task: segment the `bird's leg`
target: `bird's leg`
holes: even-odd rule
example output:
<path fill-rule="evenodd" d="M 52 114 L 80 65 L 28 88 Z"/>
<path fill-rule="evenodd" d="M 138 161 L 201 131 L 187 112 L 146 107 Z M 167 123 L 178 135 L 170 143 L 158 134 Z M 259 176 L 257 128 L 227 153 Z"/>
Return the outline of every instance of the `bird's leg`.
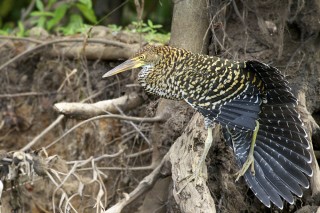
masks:
<path fill-rule="evenodd" d="M 240 170 L 236 173 L 237 176 L 236 181 L 238 181 L 241 176 L 243 176 L 250 166 L 251 166 L 251 171 L 253 175 L 255 175 L 254 164 L 254 148 L 258 131 L 259 131 L 259 123 L 260 122 L 256 121 L 256 126 L 253 132 L 252 140 L 251 143 L 249 153 L 247 159 Z"/>

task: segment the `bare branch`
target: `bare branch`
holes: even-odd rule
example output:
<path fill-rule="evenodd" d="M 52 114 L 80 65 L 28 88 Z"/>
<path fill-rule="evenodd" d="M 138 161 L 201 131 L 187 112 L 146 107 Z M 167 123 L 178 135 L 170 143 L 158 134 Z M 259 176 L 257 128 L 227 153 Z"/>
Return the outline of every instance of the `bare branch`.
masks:
<path fill-rule="evenodd" d="M 91 118 L 83 121 L 79 123 L 70 129 L 65 133 L 57 139 L 51 143 L 47 146 L 46 145 L 46 149 L 50 148 L 53 145 L 69 134 L 77 128 L 82 125 L 92 121 L 104 118 L 110 118 L 126 120 L 132 121 L 145 122 L 159 122 L 163 120 L 163 117 L 144 118 L 136 117 L 124 116 L 111 114 L 108 115 L 102 115 Z"/>
<path fill-rule="evenodd" d="M 106 210 L 105 213 L 120 213 L 123 208 L 132 202 L 150 189 L 156 182 L 162 176 L 168 176 L 170 173 L 170 167 L 171 167 L 168 162 L 169 158 L 169 151 L 165 156 L 160 163 L 149 175 L 144 178 L 134 190 L 130 193 L 125 195 L 124 198 L 113 206 Z"/>
<path fill-rule="evenodd" d="M 83 47 L 82 45 L 78 45 L 70 44 L 71 45 L 67 45 L 64 47 L 56 48 L 52 49 L 46 53 L 52 56 L 58 56 L 63 55 L 64 57 L 71 58 L 78 58 L 81 53 L 86 59 L 93 60 L 99 59 L 104 60 L 110 60 L 127 59 L 133 55 L 139 48 L 139 45 L 135 44 L 130 44 L 130 47 L 124 47 L 126 48 L 115 46 L 95 45 L 89 44 L 86 46 L 85 51 L 83 51 Z"/>
<path fill-rule="evenodd" d="M 30 142 L 19 151 L 25 151 L 29 149 L 33 146 L 46 134 L 58 124 L 59 124 L 64 117 L 66 116 L 62 115 L 61 115 L 52 123 L 44 130 L 38 135 Z"/>
<path fill-rule="evenodd" d="M 32 38 L 24 37 L 8 36 L 0 36 L 0 40 L 14 40 L 25 41 L 34 43 L 41 44 L 45 42 L 43 41 Z"/>
<path fill-rule="evenodd" d="M 83 119 L 88 118 L 99 115 L 106 114 L 106 112 L 113 113 L 118 113 L 118 107 L 125 111 L 135 108 L 139 106 L 143 103 L 143 99 L 136 93 L 132 93 L 115 99 L 102 101 L 94 103 L 55 103 L 54 108 L 58 113 L 63 114 L 68 117 L 79 119 Z"/>
<path fill-rule="evenodd" d="M 0 67 L 0 71 L 7 67 L 9 65 L 28 55 L 41 49 L 45 47 L 50 46 L 54 44 L 61 43 L 79 42 L 83 42 L 85 41 L 89 43 L 97 43 L 109 45 L 118 47 L 123 48 L 128 50 L 131 49 L 131 45 L 115 41 L 108 40 L 104 39 L 97 39 L 99 38 L 92 39 L 76 38 L 63 38 L 65 39 L 61 39 L 53 40 L 48 42 L 42 43 L 41 44 L 36 46 L 33 48 L 29 49 L 26 51 L 19 54 L 2 65 Z M 10 39 L 10 37 L 7 37 L 7 39 Z"/>

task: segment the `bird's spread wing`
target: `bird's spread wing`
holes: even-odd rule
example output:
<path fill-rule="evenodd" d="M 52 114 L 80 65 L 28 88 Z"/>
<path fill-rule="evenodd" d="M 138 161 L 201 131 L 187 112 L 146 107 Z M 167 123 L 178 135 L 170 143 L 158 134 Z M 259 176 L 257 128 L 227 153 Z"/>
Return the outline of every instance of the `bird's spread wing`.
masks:
<path fill-rule="evenodd" d="M 294 201 L 293 194 L 302 197 L 302 188 L 309 188 L 308 178 L 304 175 L 312 176 L 312 170 L 310 166 L 311 158 L 309 151 L 309 143 L 299 114 L 296 110 L 297 103 L 281 73 L 276 69 L 267 65 L 254 61 L 247 61 L 248 68 L 259 74 L 266 85 L 267 100 L 261 106 L 261 111 L 258 119 L 260 126 L 257 136 L 254 152 L 255 164 L 254 162 L 255 172 L 255 177 L 249 170 L 245 173 L 244 177 L 248 185 L 254 193 L 266 206 L 270 206 L 270 201 L 282 210 L 283 204 L 281 197 L 288 202 L 292 204 Z M 246 160 L 249 150 L 252 137 L 252 132 L 241 132 L 224 128 L 225 139 L 231 144 L 236 156 L 237 161 L 240 168 Z"/>
<path fill-rule="evenodd" d="M 261 99 L 260 94 L 254 86 L 248 86 L 245 91 L 238 95 L 232 99 L 228 100 L 227 102 L 214 104 L 207 106 L 199 106 L 196 101 L 191 98 L 185 98 L 185 101 L 202 114 L 205 118 L 218 123 L 225 127 L 239 131 L 243 131 L 254 130 L 255 126 L 255 122 L 258 118 L 258 115 L 260 111 Z"/>
<path fill-rule="evenodd" d="M 225 102 L 212 103 L 207 106 L 187 95 L 184 100 L 197 110 L 205 117 L 222 125 L 225 138 L 228 143 L 234 150 L 239 167 L 241 168 L 246 160 L 249 152 L 253 131 L 255 127 L 255 121 L 258 120 L 260 125 L 257 135 L 254 151 L 254 158 L 255 176 L 249 170 L 244 174 L 244 178 L 250 188 L 263 204 L 269 207 L 271 202 L 280 208 L 283 208 L 282 198 L 290 203 L 294 202 L 293 194 L 302 197 L 302 188 L 309 188 L 308 178 L 304 175 L 312 176 L 312 170 L 310 166 L 311 158 L 309 151 L 309 142 L 299 114 L 296 109 L 297 105 L 296 98 L 292 95 L 290 87 L 282 74 L 277 69 L 256 61 L 246 61 L 246 67 L 247 71 L 257 74 L 263 82 L 265 87 L 264 94 L 264 98 L 255 87 L 249 84 L 246 89 L 235 97 Z"/>

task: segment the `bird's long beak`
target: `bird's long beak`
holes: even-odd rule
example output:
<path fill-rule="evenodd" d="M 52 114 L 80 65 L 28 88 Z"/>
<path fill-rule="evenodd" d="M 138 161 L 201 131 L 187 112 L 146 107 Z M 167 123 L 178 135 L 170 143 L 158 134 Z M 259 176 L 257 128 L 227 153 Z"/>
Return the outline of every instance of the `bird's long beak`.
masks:
<path fill-rule="evenodd" d="M 117 74 L 131 69 L 140 67 L 144 65 L 143 61 L 142 61 L 137 58 L 134 58 L 130 59 L 117 66 L 103 75 L 102 78 L 104 78 L 112 76 Z"/>

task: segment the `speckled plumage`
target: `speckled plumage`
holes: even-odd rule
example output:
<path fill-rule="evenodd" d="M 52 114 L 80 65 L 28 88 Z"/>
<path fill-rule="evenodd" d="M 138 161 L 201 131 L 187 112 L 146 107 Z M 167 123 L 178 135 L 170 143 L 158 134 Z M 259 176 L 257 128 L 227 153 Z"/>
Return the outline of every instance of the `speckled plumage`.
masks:
<path fill-rule="evenodd" d="M 139 74 L 138 79 L 141 85 L 149 92 L 165 98 L 181 100 L 187 97 L 194 99 L 201 106 L 212 106 L 217 102 L 221 102 L 229 100 L 236 96 L 245 90 L 249 82 L 263 90 L 263 86 L 256 76 L 256 74 L 251 73 L 243 69 L 246 65 L 240 62 L 235 63 L 228 60 L 216 57 L 198 54 L 194 54 L 187 50 L 174 48 L 167 46 L 156 47 L 152 46 L 147 46 L 135 55 L 152 52 L 160 55 L 167 60 L 161 60 L 162 63 L 156 63 L 153 67 L 149 66 L 144 67 Z"/>
<path fill-rule="evenodd" d="M 147 46 L 138 52 L 132 59 L 127 61 L 126 67 L 115 68 L 112 73 L 117 73 L 117 69 L 126 70 L 130 67 L 143 67 L 138 76 L 139 83 L 149 92 L 165 98 L 177 100 L 184 100 L 204 116 L 208 127 L 213 122 L 221 123 L 226 141 L 234 151 L 238 163 L 241 168 L 246 162 L 257 121 L 259 125 L 254 148 L 254 164 L 255 176 L 249 170 L 244 173 L 244 177 L 249 187 L 264 205 L 270 207 L 271 202 L 281 209 L 283 208 L 283 199 L 290 203 L 294 202 L 293 194 L 302 197 L 302 188 L 309 188 L 309 183 L 307 177 L 312 175 L 310 164 L 312 159 L 308 150 L 309 146 L 308 138 L 299 114 L 296 109 L 297 101 L 293 95 L 287 81 L 278 69 L 257 61 L 237 62 L 206 55 L 196 54 L 186 50 L 167 46 Z"/>

